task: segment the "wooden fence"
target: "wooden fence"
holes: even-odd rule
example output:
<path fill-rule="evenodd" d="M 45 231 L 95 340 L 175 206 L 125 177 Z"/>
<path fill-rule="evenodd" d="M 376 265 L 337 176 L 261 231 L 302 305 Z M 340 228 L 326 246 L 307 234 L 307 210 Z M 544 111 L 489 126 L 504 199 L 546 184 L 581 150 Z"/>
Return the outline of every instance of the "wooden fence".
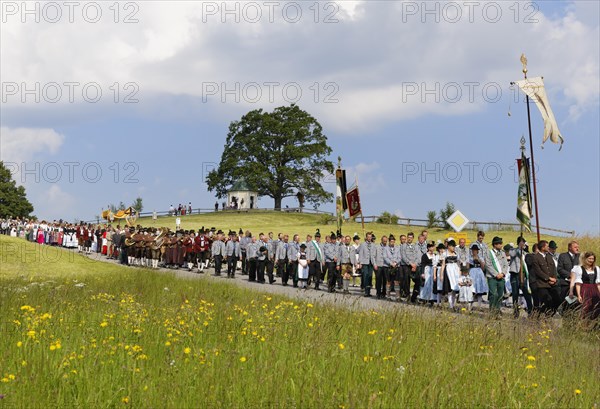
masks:
<path fill-rule="evenodd" d="M 393 224 L 410 227 L 437 228 L 445 226 L 442 221 L 436 220 L 434 226 L 430 226 L 430 221 L 426 219 L 406 218 L 390 215 L 386 221 L 384 216 L 364 216 L 365 223 L 374 223 L 379 222 L 385 224 Z M 465 230 L 483 230 L 486 226 L 488 230 L 495 230 L 500 231 L 505 230 L 516 231 L 520 230 L 520 223 L 515 223 L 476 221 L 470 221 L 465 228 Z M 273 212 L 275 209 L 220 209 L 216 212 L 214 208 L 195 208 L 188 214 L 186 210 L 186 215 L 191 215 L 215 213 L 257 213 Z M 333 213 L 314 209 L 293 207 L 295 208 L 282 208 L 280 211 L 284 213 L 299 213 L 308 214 L 327 215 L 331 217 L 331 221 L 335 222 L 335 217 Z M 165 217 L 174 216 L 173 212 L 168 211 L 146 212 L 140 213 L 139 217 L 153 217 L 155 213 L 157 217 Z M 570 231 L 547 227 L 540 226 L 541 231 L 564 234 L 571 236 L 575 236 L 575 231 Z M 84 222 L 87 223 L 95 223 L 103 221 L 97 219 Z M 536 229 L 536 225 L 532 225 L 532 230 Z M 361 220 L 357 217 L 357 221 Z"/>

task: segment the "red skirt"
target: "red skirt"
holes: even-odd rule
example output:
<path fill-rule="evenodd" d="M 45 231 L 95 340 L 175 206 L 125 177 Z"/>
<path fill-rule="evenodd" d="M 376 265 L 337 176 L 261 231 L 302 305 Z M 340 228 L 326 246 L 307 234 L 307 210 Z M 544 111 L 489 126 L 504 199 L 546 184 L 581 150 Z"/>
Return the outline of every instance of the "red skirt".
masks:
<path fill-rule="evenodd" d="M 600 315 L 600 293 L 598 290 L 597 284 L 582 284 L 581 289 L 581 296 L 583 300 L 582 307 L 582 312 L 583 318 L 592 319 L 592 320 L 597 319 Z"/>

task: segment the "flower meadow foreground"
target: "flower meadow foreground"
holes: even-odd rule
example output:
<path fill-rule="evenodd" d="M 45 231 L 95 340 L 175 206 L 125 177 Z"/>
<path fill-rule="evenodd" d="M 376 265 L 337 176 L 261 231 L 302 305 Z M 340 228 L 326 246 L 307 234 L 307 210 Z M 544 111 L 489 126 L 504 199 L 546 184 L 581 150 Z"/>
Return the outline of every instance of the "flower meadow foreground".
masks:
<path fill-rule="evenodd" d="M 398 309 L 392 311 L 341 308 L 330 304 L 288 299 L 209 280 L 187 280 L 145 269 L 133 270 L 88 260 L 78 254 L 43 264 L 6 250 L 11 238 L 0 238 L 2 253 L 0 301 L 3 316 L 0 343 L 0 407 L 303 407 L 363 408 L 372 407 L 599 407 L 600 398 L 598 333 L 557 326 L 555 321 L 522 323 L 509 320 L 490 320 L 448 313 L 427 314 Z"/>

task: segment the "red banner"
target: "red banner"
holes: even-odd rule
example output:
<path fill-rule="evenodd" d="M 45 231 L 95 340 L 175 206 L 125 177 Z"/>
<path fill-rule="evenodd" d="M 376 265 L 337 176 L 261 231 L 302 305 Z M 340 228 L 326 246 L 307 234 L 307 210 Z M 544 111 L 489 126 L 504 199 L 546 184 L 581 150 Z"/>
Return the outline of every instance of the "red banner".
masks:
<path fill-rule="evenodd" d="M 355 187 L 346 193 L 346 198 L 348 206 L 349 216 L 354 217 L 362 212 L 360 202 L 358 187 Z"/>

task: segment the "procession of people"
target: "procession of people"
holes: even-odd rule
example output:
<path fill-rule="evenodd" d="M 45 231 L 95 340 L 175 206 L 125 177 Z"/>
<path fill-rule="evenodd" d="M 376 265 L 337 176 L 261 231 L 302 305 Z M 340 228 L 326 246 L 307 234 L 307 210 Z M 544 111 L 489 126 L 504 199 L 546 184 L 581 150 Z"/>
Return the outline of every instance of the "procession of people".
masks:
<path fill-rule="evenodd" d="M 600 272 L 594 252 L 580 252 L 577 241 L 569 241 L 567 252 L 559 253 L 555 242 L 542 240 L 530 248 L 522 236 L 517 237 L 516 246 L 504 243 L 502 238 L 494 236 L 488 248 L 483 230 L 477 233 L 477 240 L 468 247 L 464 238 L 457 243 L 451 236 L 443 242 L 428 241 L 428 233 L 425 229 L 417 237 L 411 232 L 407 234 L 383 236 L 377 242 L 374 234 L 368 231 L 364 238 L 333 233 L 322 238 L 321 232 L 301 238 L 299 234 L 290 235 L 281 233 L 274 237 L 273 232 L 254 234 L 244 229 L 223 231 L 214 227 L 191 230 L 119 225 L 72 224 L 61 220 L 52 222 L 3 218 L 0 222 L 0 233 L 40 244 L 66 247 L 85 254 L 98 253 L 130 266 L 179 269 L 203 273 L 214 267 L 214 275 L 231 278 L 239 274 L 256 283 L 290 285 L 301 290 L 309 289 L 358 294 L 383 300 L 470 311 L 487 303 L 491 314 L 500 314 L 502 306 L 511 306 L 515 317 L 524 309 L 529 316 L 568 315 L 577 310 L 585 319 L 597 320 L 600 315 Z"/>

